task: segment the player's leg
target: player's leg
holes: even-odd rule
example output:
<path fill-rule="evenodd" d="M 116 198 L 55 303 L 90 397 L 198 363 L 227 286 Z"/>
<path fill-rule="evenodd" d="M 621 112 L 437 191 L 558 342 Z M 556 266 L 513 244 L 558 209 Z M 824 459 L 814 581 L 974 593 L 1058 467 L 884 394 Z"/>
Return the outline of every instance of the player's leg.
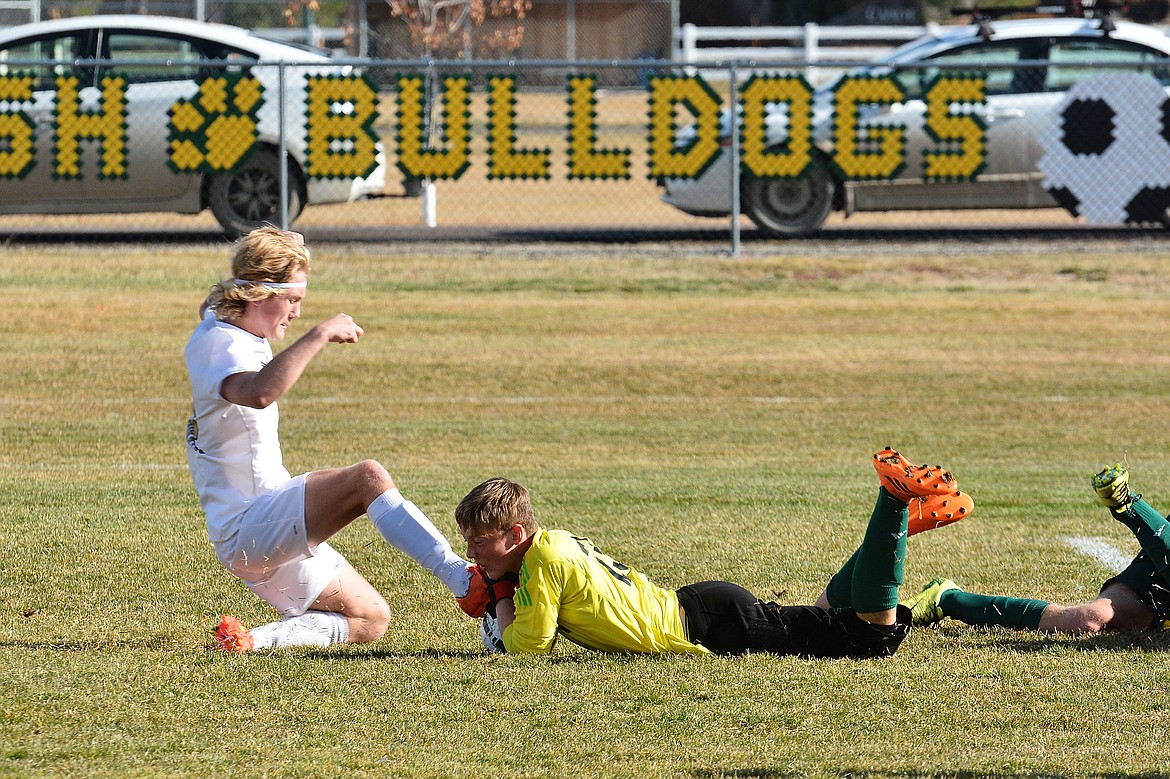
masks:
<path fill-rule="evenodd" d="M 896 451 L 887 448 L 874 455 L 874 466 L 882 485 L 861 546 L 831 580 L 816 605 L 823 607 L 853 608 L 865 622 L 889 625 L 895 622 L 899 587 L 903 579 L 909 516 L 908 504 L 914 502 L 959 494 L 954 476 L 940 467 L 916 466 Z M 969 513 L 970 507 L 965 505 L 963 516 Z"/>
<path fill-rule="evenodd" d="M 891 625 L 872 624 L 861 619 L 855 611 L 847 608 L 833 609 L 805 606 L 783 606 L 762 601 L 741 586 L 718 581 L 701 583 L 680 588 L 678 597 L 685 613 L 689 639 L 718 654 L 738 655 L 747 652 L 765 652 L 780 655 L 808 657 L 865 659 L 892 655 L 910 630 L 908 610 L 900 609 L 898 621 Z"/>
<path fill-rule="evenodd" d="M 906 503 L 891 495 L 883 486 L 879 494 L 862 542 L 851 561 L 851 607 L 863 621 L 890 626 L 895 623 L 895 610 L 898 604 L 898 591 L 903 579 L 907 537 L 908 508 Z"/>
<path fill-rule="evenodd" d="M 1103 469 L 1092 477 L 1092 485 L 1102 503 L 1109 509 L 1112 516 L 1131 530 L 1145 553 L 1162 578 L 1170 581 L 1170 521 L 1142 499 L 1140 495 L 1130 493 L 1128 469 L 1119 464 Z"/>
<path fill-rule="evenodd" d="M 384 467 L 375 461 L 367 460 L 346 468 L 317 471 L 306 475 L 305 515 L 306 529 L 311 541 L 327 539 L 364 513 L 387 542 L 436 576 L 457 597 L 466 595 L 469 583 L 468 562 L 454 552 L 448 540 L 418 507 L 404 499 Z"/>
<path fill-rule="evenodd" d="M 327 540 L 365 513 L 367 507 L 380 495 L 395 486 L 386 469 L 375 461 L 367 460 L 345 468 L 336 468 L 314 471 L 306 474 L 305 515 L 305 524 L 310 543 L 315 544 Z"/>
<path fill-rule="evenodd" d="M 345 617 L 348 623 L 348 642 L 353 643 L 363 643 L 379 639 L 384 635 L 390 620 L 390 609 L 382 596 L 368 581 L 347 562 L 343 561 L 337 576 L 311 605 L 311 610 L 336 613 Z"/>
<path fill-rule="evenodd" d="M 314 554 L 281 566 L 261 580 L 244 582 L 254 593 L 286 616 L 282 619 L 247 630 L 234 618 L 222 617 L 216 632 L 216 646 L 227 651 L 240 652 L 249 650 L 303 646 L 322 647 L 337 643 L 373 641 L 385 633 L 390 617 L 389 608 L 378 592 L 328 543 L 322 541 L 314 550 Z"/>
<path fill-rule="evenodd" d="M 1124 583 L 1115 579 L 1106 583 L 1098 597 L 1089 603 L 1066 607 L 1052 605 L 1045 613 L 1038 626 L 1041 631 L 1071 634 L 1093 634 L 1105 631 L 1135 631 L 1148 629 L 1154 618 L 1154 611 L 1141 601 L 1132 589 Z"/>
<path fill-rule="evenodd" d="M 919 594 L 903 602 L 912 612 L 914 626 L 930 625 L 949 617 L 973 626 L 1060 633 L 1073 635 L 1098 633 L 1107 630 L 1139 630 L 1148 628 L 1154 619 L 1154 609 L 1140 599 L 1126 580 L 1147 580 L 1157 572 L 1140 556 L 1120 576 L 1106 582 L 1099 597 L 1087 603 L 1068 606 L 1037 599 L 1020 598 L 964 592 L 950 579 L 937 579 L 927 584 Z"/>
<path fill-rule="evenodd" d="M 1104 582 L 1099 595 L 1094 601 L 1079 608 L 1084 614 L 1072 613 L 1054 628 L 1067 632 L 1086 632 L 1140 630 L 1148 629 L 1157 620 L 1164 620 L 1170 611 L 1170 588 L 1159 567 L 1143 549 L 1124 570 Z"/>
<path fill-rule="evenodd" d="M 994 626 L 1020 630 L 1038 630 L 1046 614 L 1050 616 L 1065 608 L 1047 601 L 965 592 L 949 579 L 939 578 L 930 582 L 916 595 L 903 601 L 903 605 L 911 609 L 913 625 L 921 627 L 934 624 L 949 616 L 970 625 L 987 627 Z"/>

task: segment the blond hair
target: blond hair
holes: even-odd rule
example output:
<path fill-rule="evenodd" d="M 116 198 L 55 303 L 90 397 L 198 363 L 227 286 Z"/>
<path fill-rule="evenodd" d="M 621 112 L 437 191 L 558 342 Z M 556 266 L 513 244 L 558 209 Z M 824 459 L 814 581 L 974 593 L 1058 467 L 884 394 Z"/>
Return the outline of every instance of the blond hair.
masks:
<path fill-rule="evenodd" d="M 455 511 L 456 521 L 461 530 L 486 531 L 505 531 L 516 525 L 521 525 L 529 535 L 535 533 L 537 526 L 528 490 L 523 485 L 502 477 L 494 477 L 473 488 L 461 501 Z"/>
<path fill-rule="evenodd" d="M 231 265 L 232 278 L 213 285 L 205 302 L 205 307 L 213 309 L 220 320 L 232 321 L 244 315 L 249 302 L 261 301 L 285 293 L 281 290 L 264 286 L 262 282 L 281 283 L 288 282 L 301 271 L 308 273 L 310 269 L 310 254 L 300 235 L 265 225 L 248 233 L 235 242 Z"/>

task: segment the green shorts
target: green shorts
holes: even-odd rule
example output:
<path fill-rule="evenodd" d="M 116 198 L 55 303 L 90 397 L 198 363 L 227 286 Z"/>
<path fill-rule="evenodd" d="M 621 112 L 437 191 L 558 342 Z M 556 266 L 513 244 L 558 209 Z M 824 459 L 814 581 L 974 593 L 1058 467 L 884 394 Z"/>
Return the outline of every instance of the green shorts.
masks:
<path fill-rule="evenodd" d="M 1124 584 L 1132 590 L 1140 601 L 1154 612 L 1154 620 L 1150 629 L 1157 630 L 1170 629 L 1170 586 L 1164 576 L 1159 572 L 1146 552 L 1142 551 L 1123 571 L 1103 583 L 1102 590 L 1114 582 Z"/>

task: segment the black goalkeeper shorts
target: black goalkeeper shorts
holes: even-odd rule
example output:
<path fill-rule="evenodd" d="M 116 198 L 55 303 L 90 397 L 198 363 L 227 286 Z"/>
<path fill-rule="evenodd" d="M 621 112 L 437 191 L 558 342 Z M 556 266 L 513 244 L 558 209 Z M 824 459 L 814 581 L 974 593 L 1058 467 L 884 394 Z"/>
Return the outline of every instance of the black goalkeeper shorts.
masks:
<path fill-rule="evenodd" d="M 785 606 L 761 600 L 742 587 L 723 581 L 709 581 L 683 587 L 676 592 L 686 616 L 688 639 L 718 654 L 739 655 L 750 651 L 815 658 L 846 658 L 867 659 L 892 655 L 910 630 L 910 611 L 900 605 L 897 610 L 897 623 L 887 626 L 873 625 L 859 618 L 852 609 L 828 609 L 811 606 Z"/>

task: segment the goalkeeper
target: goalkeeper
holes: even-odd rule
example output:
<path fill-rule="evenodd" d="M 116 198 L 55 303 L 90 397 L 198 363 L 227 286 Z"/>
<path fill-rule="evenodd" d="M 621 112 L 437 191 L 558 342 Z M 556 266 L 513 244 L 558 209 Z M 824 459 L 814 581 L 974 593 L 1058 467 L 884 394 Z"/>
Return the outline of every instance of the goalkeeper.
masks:
<path fill-rule="evenodd" d="M 539 528 L 526 487 L 504 478 L 493 478 L 475 487 L 456 508 L 456 520 L 474 562 L 472 588 L 486 592 L 485 607 L 495 617 L 508 653 L 548 653 L 560 636 L 591 650 L 624 653 L 713 653 L 735 655 L 752 652 L 827 658 L 872 658 L 892 655 L 911 628 L 911 610 L 898 606 L 898 588 L 902 581 L 907 535 L 958 520 L 970 513 L 974 503 L 958 489 L 949 471 L 911 464 L 895 450 L 877 452 L 873 461 L 882 485 L 861 546 L 830 582 L 815 606 L 784 606 L 759 599 L 738 585 L 711 580 L 671 591 L 653 584 L 642 574 L 601 552 L 590 540 L 564 531 Z"/>

